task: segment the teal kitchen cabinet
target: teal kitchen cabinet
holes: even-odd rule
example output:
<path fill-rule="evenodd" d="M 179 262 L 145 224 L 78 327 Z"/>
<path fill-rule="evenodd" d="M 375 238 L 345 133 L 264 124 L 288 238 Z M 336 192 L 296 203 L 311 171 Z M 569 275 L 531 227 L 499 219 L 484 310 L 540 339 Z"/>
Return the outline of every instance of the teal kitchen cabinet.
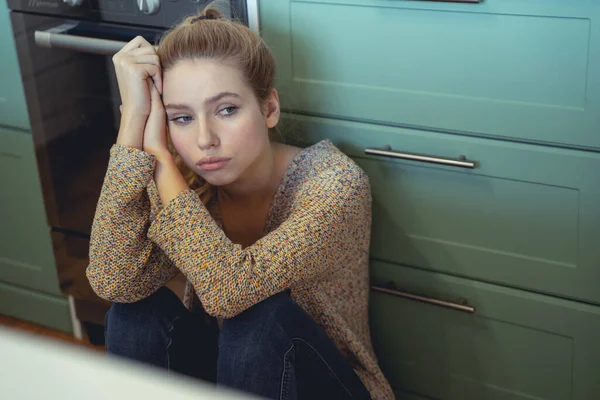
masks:
<path fill-rule="evenodd" d="M 600 236 L 600 153 L 453 135 L 305 116 L 287 116 L 283 126 L 294 127 L 303 142 L 310 144 L 327 138 L 357 162 L 370 177 L 373 196 L 373 224 L 371 255 L 376 259 L 503 284 L 600 304 L 600 273 L 598 243 Z M 365 149 L 383 149 L 386 145 L 399 152 L 457 159 L 462 155 L 476 164 L 473 169 L 367 155 Z"/>
<path fill-rule="evenodd" d="M 60 294 L 55 268 L 52 246 L 44 209 L 33 147 L 32 138 L 29 134 L 0 128 L 0 182 L 2 183 L 0 217 L 2 228 L 0 232 L 0 252 L 4 266 L 1 280 L 56 295 Z"/>
<path fill-rule="evenodd" d="M 7 126 L 27 130 L 29 129 L 29 121 L 19 69 L 8 10 L 6 1 L 0 1 L 0 52 L 2 59 L 0 62 L 0 126 Z"/>
<path fill-rule="evenodd" d="M 486 0 L 479 3 L 460 3 L 389 0 L 260 0 L 261 32 L 273 50 L 278 64 L 278 84 L 285 108 L 308 114 L 473 135 L 481 135 L 575 146 L 600 148 L 598 117 L 600 113 L 600 8 L 596 1 L 580 0 L 525 1 L 519 0 Z"/>
<path fill-rule="evenodd" d="M 65 331 L 72 330 L 68 301 L 61 293 L 59 286 L 36 161 L 33 139 L 29 131 L 30 126 L 7 7 L 5 1 L 0 1 L 0 52 L 2 56 L 0 63 L 0 313 Z"/>
<path fill-rule="evenodd" d="M 394 282 L 396 295 L 374 291 L 371 298 L 371 321 L 373 341 L 382 369 L 393 385 L 401 387 L 408 393 L 417 393 L 428 398 L 450 400 L 529 400 L 533 399 L 556 400 L 572 399 L 593 400 L 600 391 L 598 375 L 600 368 L 600 308 L 579 303 L 481 282 L 380 262 L 372 262 L 372 284 L 384 286 Z M 473 308 L 473 313 L 402 297 L 407 294 Z M 410 399 L 410 397 L 398 394 L 400 399 Z"/>
<path fill-rule="evenodd" d="M 327 138 L 357 162 L 370 177 L 373 197 L 373 216 L 371 254 L 371 332 L 380 363 L 399 400 L 600 400 L 600 289 L 600 76 L 600 3 L 584 0 L 486 0 L 479 3 L 466 3 L 390 0 L 260 0 L 260 30 L 278 62 L 277 85 L 285 111 L 280 129 L 288 142 L 305 146 Z"/>
<path fill-rule="evenodd" d="M 0 313 L 31 321 L 62 330 L 69 331 L 71 326 L 69 310 L 67 301 L 60 292 L 49 229 L 47 223 L 37 168 L 32 138 L 30 134 L 4 128 L 0 128 L 0 219 L 1 223 L 0 228 Z"/>

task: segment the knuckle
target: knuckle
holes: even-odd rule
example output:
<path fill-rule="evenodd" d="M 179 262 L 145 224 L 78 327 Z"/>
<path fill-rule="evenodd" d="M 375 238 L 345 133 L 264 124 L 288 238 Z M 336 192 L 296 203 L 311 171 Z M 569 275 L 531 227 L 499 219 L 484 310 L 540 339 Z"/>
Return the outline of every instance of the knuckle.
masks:
<path fill-rule="evenodd" d="M 139 77 L 145 77 L 147 74 L 146 70 L 145 70 L 142 68 L 134 68 L 136 67 L 132 68 L 132 73 Z"/>

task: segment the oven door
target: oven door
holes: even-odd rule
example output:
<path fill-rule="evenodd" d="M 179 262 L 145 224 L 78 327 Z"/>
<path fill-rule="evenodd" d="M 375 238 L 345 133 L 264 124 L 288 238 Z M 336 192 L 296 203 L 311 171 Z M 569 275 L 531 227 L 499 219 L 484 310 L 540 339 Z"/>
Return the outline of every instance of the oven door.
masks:
<path fill-rule="evenodd" d="M 115 143 L 120 119 L 120 97 L 111 57 L 127 42 L 140 34 L 152 43 L 162 31 L 119 25 L 83 22 L 12 11 L 11 16 L 37 157 L 48 221 L 51 228 L 59 279 L 64 293 L 83 300 L 98 300 L 88 283 L 84 273 L 88 263 L 89 237 L 94 214 L 107 166 L 111 146 Z"/>

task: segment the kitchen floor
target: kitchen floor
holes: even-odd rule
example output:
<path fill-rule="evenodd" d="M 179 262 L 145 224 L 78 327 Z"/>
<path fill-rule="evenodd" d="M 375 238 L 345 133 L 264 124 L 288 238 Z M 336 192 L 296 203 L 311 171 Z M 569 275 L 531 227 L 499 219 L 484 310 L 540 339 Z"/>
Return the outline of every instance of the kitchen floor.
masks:
<path fill-rule="evenodd" d="M 51 339 L 70 343 L 88 348 L 92 350 L 105 352 L 105 346 L 100 346 L 92 345 L 86 337 L 84 340 L 78 340 L 70 334 L 55 330 L 32 323 L 0 314 L 0 326 L 21 330 L 27 333 Z"/>

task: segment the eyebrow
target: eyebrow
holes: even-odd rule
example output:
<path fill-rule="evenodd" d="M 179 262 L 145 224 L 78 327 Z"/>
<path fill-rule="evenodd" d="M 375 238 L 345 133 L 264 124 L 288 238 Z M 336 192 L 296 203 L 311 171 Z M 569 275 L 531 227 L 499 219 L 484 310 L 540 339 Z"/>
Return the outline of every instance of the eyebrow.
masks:
<path fill-rule="evenodd" d="M 233 97 L 240 98 L 242 97 L 238 94 L 233 92 L 222 92 L 205 100 L 205 105 L 210 105 L 217 102 L 223 98 L 228 97 Z"/>
<path fill-rule="evenodd" d="M 222 92 L 214 96 L 208 98 L 203 102 L 207 106 L 213 104 L 226 97 L 230 97 L 241 98 L 239 94 L 232 92 Z M 185 109 L 189 109 L 190 107 L 184 104 L 165 104 L 165 110 L 171 109 L 180 110 Z"/>

